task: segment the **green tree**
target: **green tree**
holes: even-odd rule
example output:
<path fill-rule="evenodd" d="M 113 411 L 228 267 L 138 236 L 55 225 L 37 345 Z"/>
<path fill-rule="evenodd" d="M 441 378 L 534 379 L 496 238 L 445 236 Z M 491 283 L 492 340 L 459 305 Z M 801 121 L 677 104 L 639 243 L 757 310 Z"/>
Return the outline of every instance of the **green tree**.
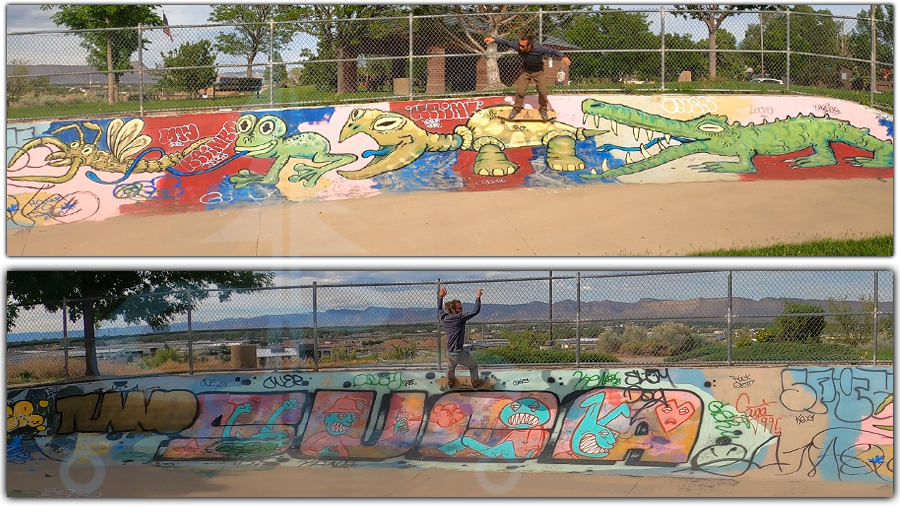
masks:
<path fill-rule="evenodd" d="M 133 69 L 130 62 L 132 56 L 139 46 L 145 45 L 148 41 L 138 39 L 137 25 L 159 26 L 163 24 L 162 19 L 153 11 L 160 5 L 127 5 L 86 4 L 82 5 L 41 5 L 42 10 L 59 9 L 50 18 L 58 26 L 64 26 L 71 30 L 130 28 L 126 30 L 110 30 L 83 32 L 78 34 L 82 39 L 81 45 L 88 50 L 87 64 L 108 71 L 108 102 L 111 106 L 117 102 L 119 80 L 124 71 Z"/>
<path fill-rule="evenodd" d="M 270 75 L 269 67 L 266 67 L 264 74 L 264 78 L 267 82 L 271 80 L 272 87 L 280 87 L 284 85 L 285 81 L 289 78 L 286 64 L 285 64 L 279 51 L 273 51 L 273 60 L 271 78 Z"/>
<path fill-rule="evenodd" d="M 291 40 L 296 30 L 295 23 L 278 23 L 270 24 L 270 22 L 285 22 L 296 21 L 295 6 L 260 3 L 258 4 L 216 4 L 208 17 L 208 21 L 219 23 L 230 23 L 235 24 L 230 31 L 222 33 L 216 36 L 215 48 L 224 54 L 239 57 L 245 57 L 247 64 L 246 77 L 253 77 L 253 64 L 259 54 L 264 52 L 267 61 L 271 32 L 273 40 L 272 45 L 275 50 L 284 48 Z"/>
<path fill-rule="evenodd" d="M 506 328 L 500 330 L 500 337 L 509 341 L 509 346 L 514 348 L 537 349 L 541 346 L 546 344 L 549 339 L 549 332 L 538 332 L 528 329 L 517 331 Z"/>
<path fill-rule="evenodd" d="M 855 309 L 845 296 L 838 298 L 828 298 L 828 333 L 836 341 L 855 347 L 863 345 L 872 341 L 874 328 L 873 321 L 874 302 L 871 297 L 862 296 L 858 299 L 861 303 L 859 310 Z"/>
<path fill-rule="evenodd" d="M 349 48 L 367 39 L 377 40 L 396 33 L 408 33 L 408 23 L 398 24 L 396 20 L 367 20 L 363 22 L 351 22 L 355 18 L 373 18 L 397 16 L 408 12 L 410 8 L 406 6 L 386 5 L 365 5 L 359 4 L 337 5 L 314 4 L 291 6 L 285 17 L 296 20 L 304 20 L 304 23 L 295 25 L 297 30 L 309 34 L 317 39 L 318 59 L 340 59 L 335 63 L 331 63 L 327 66 L 319 66 L 327 63 L 314 63 L 315 72 L 310 75 L 326 79 L 326 84 L 332 80 L 323 72 L 334 68 L 336 76 L 335 90 L 339 93 L 351 92 L 356 90 L 355 56 L 350 53 Z M 307 63 L 304 68 L 312 65 Z"/>
<path fill-rule="evenodd" d="M 28 67 L 27 63 L 21 60 L 13 59 L 10 63 L 13 67 L 6 83 L 6 95 L 7 107 L 29 93 L 42 91 L 47 89 L 50 84 L 50 77 L 46 76 L 40 76 L 33 78 L 27 77 L 28 73 Z"/>
<path fill-rule="evenodd" d="M 893 17 L 894 5 L 875 5 L 876 60 L 890 64 L 894 62 L 893 52 L 894 26 Z M 855 25 L 848 38 L 848 49 L 851 57 L 867 61 L 871 61 L 871 31 L 870 20 L 871 12 L 869 8 L 858 13 Z M 852 61 L 845 63 L 854 70 L 854 88 L 861 89 L 869 89 L 871 85 L 870 66 L 869 62 Z"/>
<path fill-rule="evenodd" d="M 241 289 L 268 286 L 273 283 L 273 274 L 240 271 L 8 271 L 7 276 L 7 332 L 14 328 L 20 311 L 42 306 L 51 313 L 62 309 L 61 299 L 67 299 L 68 319 L 73 322 L 83 318 L 86 359 L 86 376 L 99 376 L 96 354 L 95 330 L 102 321 L 119 318 L 130 324 L 144 322 L 154 329 L 163 329 L 180 313 L 187 311 L 190 304 L 184 291 L 195 288 L 192 294 L 193 303 L 210 297 L 210 292 L 200 290 L 215 286 L 222 291 L 213 293 L 221 303 L 236 293 L 247 293 Z"/>
<path fill-rule="evenodd" d="M 643 79 L 658 77 L 661 66 L 659 52 L 602 52 L 606 50 L 641 49 L 656 50 L 660 48 L 659 36 L 651 32 L 647 14 L 602 7 L 597 11 L 574 14 L 564 31 L 566 40 L 584 50 L 598 50 L 597 52 L 577 53 L 570 56 L 572 61 L 571 74 L 574 79 L 594 77 L 604 78 L 615 81 L 628 76 Z"/>
<path fill-rule="evenodd" d="M 761 5 L 709 5 L 685 4 L 673 6 L 678 10 L 673 14 L 688 19 L 693 19 L 704 22 L 708 30 L 708 35 L 707 43 L 709 52 L 708 63 L 709 78 L 717 77 L 717 36 L 723 22 L 729 17 L 745 10 L 770 10 L 776 7 Z"/>
<path fill-rule="evenodd" d="M 717 56 L 717 74 L 725 77 L 730 80 L 741 76 L 746 68 L 741 54 L 734 52 L 723 52 Z M 726 30 L 718 29 L 716 35 L 716 48 L 719 50 L 735 50 L 737 47 L 737 41 L 735 36 Z M 702 40 L 696 44 L 697 48 L 708 48 L 708 40 Z"/>
<path fill-rule="evenodd" d="M 184 43 L 177 49 L 161 55 L 163 60 L 162 68 L 192 68 L 190 69 L 168 69 L 163 72 L 158 84 L 161 89 L 172 91 L 190 92 L 192 98 L 196 95 L 198 90 L 209 87 L 215 82 L 217 75 L 215 64 L 216 56 L 212 51 L 212 44 L 206 39 L 193 43 Z"/>
<path fill-rule="evenodd" d="M 826 326 L 826 322 L 823 308 L 817 305 L 793 302 L 788 300 L 785 304 L 782 316 L 776 318 L 773 327 L 776 341 L 784 342 L 818 343 Z"/>

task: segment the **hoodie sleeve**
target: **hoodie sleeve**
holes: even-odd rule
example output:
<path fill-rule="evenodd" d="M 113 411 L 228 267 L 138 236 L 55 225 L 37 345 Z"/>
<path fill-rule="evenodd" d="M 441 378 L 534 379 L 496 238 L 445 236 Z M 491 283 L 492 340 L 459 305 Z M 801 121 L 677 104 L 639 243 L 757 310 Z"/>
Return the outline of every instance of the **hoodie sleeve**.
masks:
<path fill-rule="evenodd" d="M 463 321 L 467 321 L 475 316 L 480 312 L 481 302 L 480 297 L 477 297 L 475 301 L 474 307 L 473 311 L 464 315 Z"/>

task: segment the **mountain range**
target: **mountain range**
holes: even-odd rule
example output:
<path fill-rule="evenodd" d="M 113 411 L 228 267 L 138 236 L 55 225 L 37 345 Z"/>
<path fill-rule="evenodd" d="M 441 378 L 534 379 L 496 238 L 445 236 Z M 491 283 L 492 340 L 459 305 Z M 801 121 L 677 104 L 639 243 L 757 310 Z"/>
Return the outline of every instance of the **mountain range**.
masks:
<path fill-rule="evenodd" d="M 636 302 L 597 301 L 581 303 L 581 321 L 649 320 L 654 321 L 704 320 L 725 322 L 728 305 L 728 298 L 698 298 L 685 300 L 642 299 Z M 361 310 L 345 309 L 328 310 L 318 313 L 318 327 L 374 326 L 437 323 L 437 313 L 435 308 L 407 308 L 369 307 Z M 284 315 L 262 315 L 246 318 L 230 317 L 211 321 L 193 322 L 193 332 L 204 331 L 293 327 L 312 327 L 314 315 L 310 312 Z M 732 301 L 732 314 L 736 323 L 759 322 L 770 322 L 783 312 L 786 300 L 819 306 L 827 313 L 830 309 L 827 300 L 776 298 L 764 298 L 757 300 L 734 297 Z M 549 318 L 549 305 L 543 301 L 514 305 L 484 304 L 479 315 L 471 323 L 547 322 Z M 575 322 L 577 303 L 571 299 L 553 303 L 553 322 Z M 97 337 L 127 336 L 153 332 L 148 326 L 105 327 L 97 330 Z M 25 333 L 7 333 L 7 341 L 11 343 L 62 337 L 62 332 L 29 332 Z M 187 331 L 187 323 L 179 322 L 171 325 L 168 331 Z M 893 313 L 893 302 L 883 302 L 879 304 L 881 312 Z M 864 303 L 857 301 L 847 301 L 846 305 L 859 312 Z M 80 326 L 70 326 L 70 335 L 75 336 L 81 332 Z M 471 303 L 464 303 L 464 309 L 471 310 Z"/>

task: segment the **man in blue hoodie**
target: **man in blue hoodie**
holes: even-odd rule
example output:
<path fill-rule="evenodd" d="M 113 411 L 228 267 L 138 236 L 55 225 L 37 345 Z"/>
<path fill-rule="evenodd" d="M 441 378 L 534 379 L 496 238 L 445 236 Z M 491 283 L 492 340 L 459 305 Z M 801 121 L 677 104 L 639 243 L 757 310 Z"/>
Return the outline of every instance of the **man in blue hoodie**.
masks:
<path fill-rule="evenodd" d="M 483 384 L 478 377 L 477 363 L 472 355 L 464 349 L 465 333 L 466 322 L 480 312 L 482 289 L 477 289 L 474 311 L 463 313 L 462 303 L 458 300 L 450 300 L 443 304 L 443 299 L 447 293 L 446 287 L 439 290 L 438 307 L 442 324 L 447 337 L 448 359 L 447 376 L 449 388 L 454 388 L 458 385 L 455 375 L 456 367 L 461 364 L 469 369 L 473 388 L 477 388 Z"/>
<path fill-rule="evenodd" d="M 518 42 L 497 38 L 486 37 L 483 41 L 487 44 L 495 43 L 517 50 L 522 60 L 523 69 L 516 82 L 517 92 L 514 107 L 509 115 L 509 119 L 513 119 L 524 107 L 525 93 L 531 81 L 535 82 L 539 99 L 540 114 L 544 121 L 548 120 L 547 108 L 548 104 L 547 93 L 547 85 L 544 74 L 543 55 L 548 54 L 558 57 L 569 67 L 571 60 L 558 50 L 533 43 L 537 36 L 529 33 Z"/>

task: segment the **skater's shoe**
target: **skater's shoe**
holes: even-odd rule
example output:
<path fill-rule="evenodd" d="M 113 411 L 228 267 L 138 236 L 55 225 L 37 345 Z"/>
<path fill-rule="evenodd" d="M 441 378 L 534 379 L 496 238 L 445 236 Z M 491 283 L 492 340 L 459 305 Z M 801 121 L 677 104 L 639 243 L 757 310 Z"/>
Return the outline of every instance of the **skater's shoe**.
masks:
<path fill-rule="evenodd" d="M 540 110 L 540 115 L 543 121 L 547 121 L 548 119 L 548 112 L 545 110 Z"/>
<path fill-rule="evenodd" d="M 472 387 L 476 389 L 481 387 L 485 383 L 483 380 L 477 379 L 473 379 L 472 381 L 471 379 Z"/>
<path fill-rule="evenodd" d="M 508 117 L 509 120 L 513 120 L 521 111 L 521 109 L 517 108 L 513 108 Z"/>

